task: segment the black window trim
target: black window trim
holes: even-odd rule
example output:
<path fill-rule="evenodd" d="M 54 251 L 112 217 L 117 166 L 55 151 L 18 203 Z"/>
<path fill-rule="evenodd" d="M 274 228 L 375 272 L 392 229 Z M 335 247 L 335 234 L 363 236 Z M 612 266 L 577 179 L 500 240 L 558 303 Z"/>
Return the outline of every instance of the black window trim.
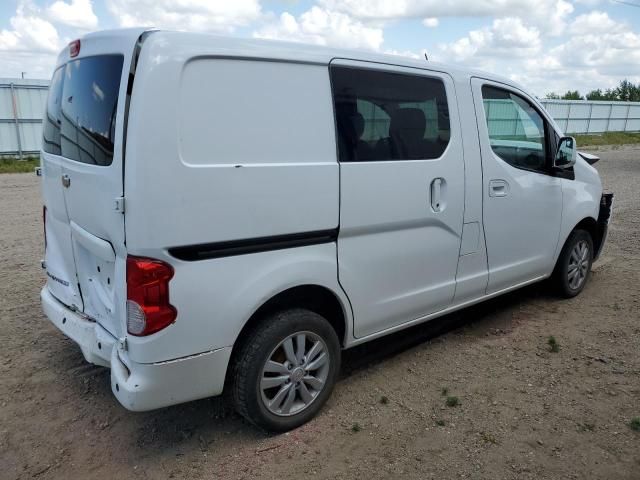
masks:
<path fill-rule="evenodd" d="M 516 169 L 548 176 L 572 179 L 576 179 L 572 169 L 565 170 L 553 168 L 553 159 L 555 154 L 551 140 L 555 142 L 555 138 L 560 136 L 552 126 L 549 116 L 538 107 L 531 99 L 529 95 L 512 86 L 492 81 L 487 81 L 482 78 L 483 82 L 480 86 L 480 92 L 482 97 L 483 111 L 487 133 L 487 137 L 492 153 L 509 166 Z M 543 120 L 545 133 L 545 170 L 528 168 L 511 164 L 494 151 L 490 144 L 490 140 L 486 115 L 484 108 L 484 96 L 481 89 L 486 86 L 505 91 L 518 96 L 537 112 Z"/>
<path fill-rule="evenodd" d="M 401 162 L 432 161 L 436 161 L 441 159 L 447 154 L 454 136 L 453 122 L 451 122 L 451 97 L 448 92 L 445 77 L 452 79 L 451 75 L 447 72 L 438 70 L 426 69 L 403 65 L 378 62 L 341 57 L 335 57 L 328 64 L 327 72 L 329 77 L 334 125 L 334 139 L 336 154 L 337 164 L 372 164 Z M 335 97 L 334 93 L 335 91 L 333 80 L 331 73 L 331 68 L 347 68 L 357 70 L 366 70 L 376 72 L 390 73 L 425 78 L 425 77 L 441 81 L 445 91 L 445 95 L 449 117 L 449 140 L 440 157 L 425 159 L 396 159 L 374 160 L 341 161 L 339 149 L 339 136 Z M 395 70 L 397 68 L 408 70 L 415 70 L 410 72 Z M 362 65 L 357 65 L 354 63 L 362 63 Z M 454 86 L 454 98 L 455 96 L 455 84 Z M 457 104 L 453 106 L 457 109 Z"/>

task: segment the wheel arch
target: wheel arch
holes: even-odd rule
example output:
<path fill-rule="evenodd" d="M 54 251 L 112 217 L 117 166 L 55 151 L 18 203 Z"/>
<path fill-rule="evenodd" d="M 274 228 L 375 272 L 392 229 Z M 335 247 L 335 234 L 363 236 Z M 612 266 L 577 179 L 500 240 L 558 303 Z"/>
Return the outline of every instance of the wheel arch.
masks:
<path fill-rule="evenodd" d="M 601 232 L 599 230 L 597 222 L 594 218 L 588 217 L 581 220 L 571 231 L 574 231 L 579 229 L 587 231 L 590 235 L 592 239 L 594 248 L 594 252 L 598 251 L 602 238 Z"/>
<path fill-rule="evenodd" d="M 314 312 L 325 318 L 335 330 L 343 348 L 346 343 L 346 338 L 349 332 L 348 323 L 350 318 L 349 311 L 349 305 L 344 302 L 337 293 L 327 287 L 316 284 L 304 284 L 285 289 L 273 295 L 253 312 L 241 328 L 232 347 L 230 366 L 233 362 L 235 356 L 242 346 L 244 340 L 248 337 L 248 333 L 264 320 L 266 316 L 277 311 L 290 308 L 304 308 Z M 233 369 L 227 368 L 227 375 Z"/>
<path fill-rule="evenodd" d="M 567 243 L 572 233 L 576 230 L 585 230 L 592 238 L 594 248 L 594 252 L 598 252 L 600 244 L 601 244 L 603 235 L 598 226 L 598 223 L 595 218 L 588 216 L 580 220 L 572 229 L 568 231 L 562 242 L 559 246 L 554 263 L 554 269 L 560 259 L 560 255 Z"/>

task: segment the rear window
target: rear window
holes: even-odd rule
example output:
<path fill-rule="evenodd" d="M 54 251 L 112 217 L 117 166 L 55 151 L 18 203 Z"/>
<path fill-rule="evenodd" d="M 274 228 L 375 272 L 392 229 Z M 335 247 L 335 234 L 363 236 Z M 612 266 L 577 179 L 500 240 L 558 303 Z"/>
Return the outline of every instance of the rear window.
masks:
<path fill-rule="evenodd" d="M 110 165 L 113 158 L 117 104 L 123 65 L 123 55 L 102 55 L 74 60 L 56 70 L 51 82 L 43 131 L 43 148 L 45 152 L 56 154 L 79 162 L 104 166 Z"/>

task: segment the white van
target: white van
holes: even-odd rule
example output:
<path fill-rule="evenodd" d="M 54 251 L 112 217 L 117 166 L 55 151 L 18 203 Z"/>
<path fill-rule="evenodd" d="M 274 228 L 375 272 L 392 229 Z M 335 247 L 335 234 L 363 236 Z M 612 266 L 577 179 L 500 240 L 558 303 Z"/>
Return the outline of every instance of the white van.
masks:
<path fill-rule="evenodd" d="M 552 276 L 559 294 L 571 297 L 583 290 L 592 262 L 603 248 L 613 197 L 603 193 L 593 157 L 577 155 L 574 139 L 565 136 L 535 98 L 506 78 L 398 57 L 249 39 L 228 39 L 199 34 L 131 29 L 89 34 L 62 51 L 51 83 L 44 128 L 42 163 L 47 283 L 40 295 L 47 318 L 79 345 L 88 362 L 110 367 L 113 394 L 128 410 L 143 411 L 230 392 L 239 412 L 257 425 L 272 430 L 288 430 L 312 418 L 326 401 L 336 381 L 342 350 Z"/>

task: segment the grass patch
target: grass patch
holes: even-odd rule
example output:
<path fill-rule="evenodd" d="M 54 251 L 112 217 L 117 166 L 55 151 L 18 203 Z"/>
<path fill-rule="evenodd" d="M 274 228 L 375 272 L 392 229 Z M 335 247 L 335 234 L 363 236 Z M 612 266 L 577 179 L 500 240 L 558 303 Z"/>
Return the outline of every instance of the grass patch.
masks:
<path fill-rule="evenodd" d="M 386 396 L 384 395 L 380 397 L 379 402 L 380 404 L 387 405 L 389 402 L 389 398 Z"/>
<path fill-rule="evenodd" d="M 29 158 L 25 160 L 20 161 L 15 159 L 0 159 L 0 174 L 5 173 L 24 173 L 33 172 L 36 167 L 40 166 L 39 158 Z"/>
<path fill-rule="evenodd" d="M 354 422 L 351 427 L 351 431 L 355 433 L 360 432 L 362 429 L 361 425 L 357 422 Z"/>
<path fill-rule="evenodd" d="M 635 431 L 640 431 L 640 417 L 636 417 L 632 419 L 629 424 L 630 428 Z"/>
<path fill-rule="evenodd" d="M 583 423 L 578 425 L 578 430 L 584 432 L 590 431 L 591 432 L 595 430 L 595 424 L 591 423 Z"/>
<path fill-rule="evenodd" d="M 492 444 L 494 445 L 498 444 L 498 442 L 496 438 L 490 433 L 482 431 L 483 432 L 480 432 L 481 439 L 486 443 Z"/>
<path fill-rule="evenodd" d="M 560 348 L 560 346 L 554 336 L 549 336 L 547 342 L 549 346 L 549 350 L 554 353 L 555 353 L 559 352 Z"/>
<path fill-rule="evenodd" d="M 441 390 L 441 394 L 442 396 L 446 396 L 448 393 L 448 389 L 447 387 L 443 387 Z"/>
<path fill-rule="evenodd" d="M 437 421 L 435 422 L 437 426 L 445 426 L 446 423 L 445 420 L 441 419 L 437 419 L 439 420 L 435 420 Z"/>
<path fill-rule="evenodd" d="M 459 405 L 460 404 L 459 400 L 457 396 L 447 396 L 446 401 L 446 405 L 449 407 L 454 407 Z"/>
<path fill-rule="evenodd" d="M 640 144 L 640 133 L 620 132 L 609 132 L 598 135 L 575 135 L 578 148 L 589 146 L 612 145 Z"/>

